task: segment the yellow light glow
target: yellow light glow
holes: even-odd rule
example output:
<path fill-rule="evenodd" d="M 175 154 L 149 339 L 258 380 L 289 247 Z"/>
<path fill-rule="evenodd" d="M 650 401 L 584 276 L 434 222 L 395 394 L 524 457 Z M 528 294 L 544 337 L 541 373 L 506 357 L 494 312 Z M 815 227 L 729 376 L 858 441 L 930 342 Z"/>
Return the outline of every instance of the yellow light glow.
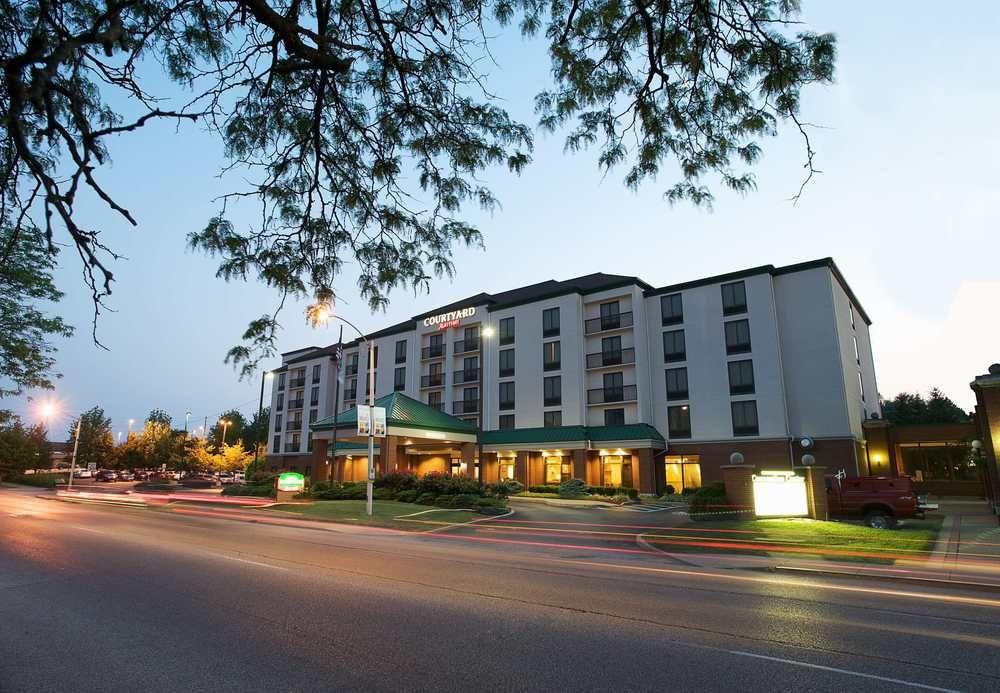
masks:
<path fill-rule="evenodd" d="M 758 475 L 754 475 L 752 480 L 754 496 L 755 514 L 759 517 L 785 517 L 804 516 L 808 515 L 805 479 L 791 472 L 777 471 L 766 471 Z"/>
<path fill-rule="evenodd" d="M 492 337 L 495 332 L 493 328 L 489 326 L 485 326 L 481 332 L 482 336 L 487 337 Z"/>
<path fill-rule="evenodd" d="M 50 420 L 58 413 L 58 404 L 51 400 L 45 400 L 39 404 L 39 413 L 43 420 Z"/>

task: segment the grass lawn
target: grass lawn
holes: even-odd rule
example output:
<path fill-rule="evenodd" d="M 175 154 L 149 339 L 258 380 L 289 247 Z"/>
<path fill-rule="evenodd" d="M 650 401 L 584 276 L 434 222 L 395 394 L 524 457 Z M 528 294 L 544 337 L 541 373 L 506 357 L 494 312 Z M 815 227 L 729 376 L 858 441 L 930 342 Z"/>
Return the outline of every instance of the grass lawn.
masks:
<path fill-rule="evenodd" d="M 926 558 L 932 549 L 943 519 L 939 516 L 931 516 L 923 520 L 905 520 L 894 530 L 876 530 L 861 525 L 844 522 L 825 522 L 806 519 L 766 519 L 747 521 L 699 522 L 643 535 L 651 544 L 666 552 L 731 552 L 789 558 L 801 557 L 890 563 L 903 558 Z"/>
<path fill-rule="evenodd" d="M 404 530 L 423 531 L 452 524 L 467 522 L 485 517 L 477 513 L 461 510 L 436 509 L 429 506 L 385 500 L 375 500 L 373 506 L 373 514 L 370 518 L 366 513 L 366 502 L 362 500 L 338 500 L 334 501 L 317 501 L 311 504 L 280 504 L 260 509 L 260 512 L 279 511 L 295 513 L 310 519 L 361 525 L 387 527 Z M 414 513 L 423 513 L 412 517 L 400 517 Z"/>

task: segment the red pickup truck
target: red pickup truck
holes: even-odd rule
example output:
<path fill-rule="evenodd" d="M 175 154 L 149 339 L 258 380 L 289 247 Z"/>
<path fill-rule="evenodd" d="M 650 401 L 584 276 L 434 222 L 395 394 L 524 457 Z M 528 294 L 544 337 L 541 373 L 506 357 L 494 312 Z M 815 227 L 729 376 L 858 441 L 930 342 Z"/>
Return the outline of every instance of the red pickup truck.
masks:
<path fill-rule="evenodd" d="M 836 475 L 826 475 L 825 480 L 827 492 L 829 514 L 833 516 L 852 517 L 861 517 L 869 527 L 880 529 L 892 529 L 900 518 L 922 518 L 926 511 L 936 509 L 936 506 L 928 504 L 916 494 L 911 477 L 844 477 Z"/>

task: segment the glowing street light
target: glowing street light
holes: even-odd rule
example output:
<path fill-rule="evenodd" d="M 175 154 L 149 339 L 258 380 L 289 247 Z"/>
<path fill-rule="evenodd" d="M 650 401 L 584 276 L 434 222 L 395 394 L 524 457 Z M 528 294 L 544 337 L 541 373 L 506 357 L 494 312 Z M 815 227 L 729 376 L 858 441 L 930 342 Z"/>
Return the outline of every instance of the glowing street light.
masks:
<path fill-rule="evenodd" d="M 135 420 L 131 418 L 128 421 L 128 437 L 131 437 L 132 430 L 132 426 L 133 426 Z"/>
<path fill-rule="evenodd" d="M 225 443 L 226 433 L 227 429 L 231 422 L 225 419 L 220 419 L 219 423 L 223 425 L 222 444 L 224 447 Z"/>

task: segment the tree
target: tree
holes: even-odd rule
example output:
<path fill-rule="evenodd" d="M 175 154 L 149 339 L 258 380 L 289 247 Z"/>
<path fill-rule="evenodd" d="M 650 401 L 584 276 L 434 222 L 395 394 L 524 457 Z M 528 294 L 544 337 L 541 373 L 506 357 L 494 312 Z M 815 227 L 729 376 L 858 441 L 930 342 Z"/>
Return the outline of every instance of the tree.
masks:
<path fill-rule="evenodd" d="M 40 468 L 49 468 L 51 464 L 49 450 L 46 442 L 44 429 L 41 425 L 25 426 L 17 416 L 6 410 L 0 410 L 0 480 L 7 479 L 22 473 L 27 469 Z"/>
<path fill-rule="evenodd" d="M 243 432 L 243 449 L 253 452 L 255 446 L 263 445 L 266 446 L 270 419 L 270 407 L 267 407 L 262 410 L 255 413 L 252 420 Z"/>
<path fill-rule="evenodd" d="M 242 413 L 234 409 L 222 413 L 216 423 L 210 429 L 208 437 L 210 446 L 217 450 L 221 450 L 223 442 L 223 434 L 225 434 L 225 442 L 230 443 L 234 443 L 243 439 L 244 430 L 246 426 L 246 420 Z M 223 425 L 221 421 L 227 421 L 229 425 Z"/>
<path fill-rule="evenodd" d="M 934 424 L 965 423 L 970 419 L 967 414 L 937 388 L 932 388 L 926 401 L 920 393 L 900 393 L 893 399 L 881 403 L 883 417 L 895 425 Z"/>
<path fill-rule="evenodd" d="M 42 235 L 36 227 L 26 223 L 19 230 L 4 218 L 4 212 L 0 209 L 0 397 L 20 394 L 26 388 L 54 389 L 52 380 L 60 376 L 52 371 L 55 364 L 51 337 L 69 337 L 73 330 L 58 317 L 48 315 L 39 308 L 39 302 L 57 302 L 63 295 L 54 285 L 52 275 L 57 253 L 57 248 L 46 249 Z"/>
<path fill-rule="evenodd" d="M 710 204 L 715 184 L 743 193 L 752 190 L 762 140 L 787 124 L 802 135 L 806 181 L 814 174 L 814 153 L 799 107 L 803 87 L 832 81 L 835 55 L 834 36 L 806 31 L 798 21 L 799 0 L 386 0 L 314 0 L 24 0 L 0 5 L 0 109 L 6 129 L 0 154 L 1 221 L 18 231 L 31 222 L 44 229 L 44 250 L 53 252 L 56 234 L 66 234 L 82 259 L 85 280 L 98 315 L 112 288 L 115 250 L 103 242 L 102 229 L 83 225 L 76 211 L 77 198 L 91 195 L 130 224 L 138 224 L 132 213 L 100 184 L 111 142 L 154 121 L 200 122 L 224 144 L 228 170 L 250 183 L 223 196 L 205 228 L 188 236 L 191 246 L 219 257 L 218 275 L 231 280 L 260 279 L 285 298 L 314 296 L 320 309 L 332 302 L 345 265 L 357 268 L 358 287 L 373 309 L 384 307 L 393 287 L 427 288 L 429 277 L 453 274 L 452 249 L 455 244 L 481 245 L 483 237 L 464 212 L 470 204 L 492 210 L 498 202 L 480 174 L 501 165 L 516 173 L 531 161 L 532 131 L 508 115 L 486 72 L 493 37 L 507 26 L 547 42 L 553 85 L 535 99 L 541 128 L 567 130 L 566 149 L 597 148 L 600 168 L 625 167 L 624 181 L 631 188 L 663 174 L 666 200 Z M 275 311 L 254 320 L 227 357 L 246 374 L 275 350 L 277 319 Z M 230 209 L 245 202 L 261 207 L 251 228 L 237 228 Z"/>
<path fill-rule="evenodd" d="M 73 441 L 76 436 L 77 423 L 80 422 L 79 442 L 77 447 L 76 464 L 81 467 L 86 467 L 92 462 L 99 467 L 108 466 L 116 461 L 114 446 L 114 438 L 111 428 L 111 420 L 100 407 L 95 406 L 74 419 L 68 430 L 68 439 Z"/>
<path fill-rule="evenodd" d="M 172 417 L 168 413 L 161 409 L 152 409 L 147 418 L 147 422 L 151 422 L 164 425 L 170 427 L 172 421 Z"/>

